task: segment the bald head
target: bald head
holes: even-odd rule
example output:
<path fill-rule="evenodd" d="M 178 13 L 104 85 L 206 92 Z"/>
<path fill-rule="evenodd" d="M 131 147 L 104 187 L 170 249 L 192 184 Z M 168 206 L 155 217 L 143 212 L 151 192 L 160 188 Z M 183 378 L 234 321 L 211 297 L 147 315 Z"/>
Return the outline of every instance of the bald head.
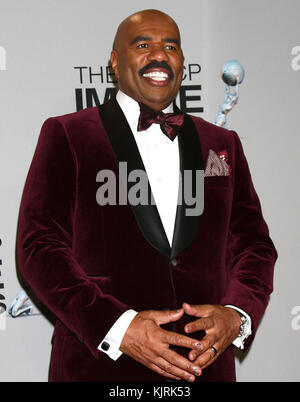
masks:
<path fill-rule="evenodd" d="M 113 44 L 113 49 L 115 50 L 119 49 L 122 42 L 122 39 L 127 33 L 130 28 L 135 25 L 138 25 L 149 19 L 153 21 L 160 21 L 163 23 L 173 24 L 178 33 L 178 37 L 180 38 L 180 34 L 179 29 L 176 23 L 170 16 L 163 12 L 158 10 L 152 9 L 147 9 L 135 13 L 129 16 L 120 23 L 117 30 Z"/>

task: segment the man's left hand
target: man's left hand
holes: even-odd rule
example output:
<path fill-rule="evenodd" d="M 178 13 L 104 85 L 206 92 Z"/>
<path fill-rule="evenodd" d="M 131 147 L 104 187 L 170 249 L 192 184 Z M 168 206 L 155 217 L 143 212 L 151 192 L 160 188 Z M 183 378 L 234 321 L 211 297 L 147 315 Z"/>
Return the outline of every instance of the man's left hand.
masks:
<path fill-rule="evenodd" d="M 189 353 L 189 358 L 198 366 L 202 369 L 208 366 L 216 360 L 237 337 L 239 333 L 241 321 L 240 316 L 237 311 L 232 308 L 218 305 L 191 305 L 184 302 L 183 306 L 185 313 L 192 316 L 198 317 L 198 319 L 185 325 L 185 332 L 190 333 L 203 330 L 205 331 L 205 335 L 200 342 L 202 350 L 201 351 L 193 350 Z"/>

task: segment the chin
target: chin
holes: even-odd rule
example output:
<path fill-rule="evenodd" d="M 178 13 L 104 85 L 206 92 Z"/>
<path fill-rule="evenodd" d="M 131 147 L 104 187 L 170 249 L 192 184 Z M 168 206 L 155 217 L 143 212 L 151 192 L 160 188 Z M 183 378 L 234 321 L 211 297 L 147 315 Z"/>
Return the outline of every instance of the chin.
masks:
<path fill-rule="evenodd" d="M 148 103 L 151 103 L 159 105 L 168 105 L 173 101 L 174 97 L 172 96 L 173 97 L 167 96 L 169 97 L 156 96 L 152 96 L 150 97 L 146 97 L 143 99 L 147 100 Z"/>

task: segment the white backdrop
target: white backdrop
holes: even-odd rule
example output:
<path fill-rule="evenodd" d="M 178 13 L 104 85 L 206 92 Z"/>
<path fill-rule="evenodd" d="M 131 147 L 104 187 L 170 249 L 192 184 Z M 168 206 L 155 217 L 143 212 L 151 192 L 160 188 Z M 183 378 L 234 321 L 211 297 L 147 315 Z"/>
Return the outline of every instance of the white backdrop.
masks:
<path fill-rule="evenodd" d="M 181 31 L 186 63 L 185 95 L 196 99 L 186 99 L 186 107 L 197 109 L 194 113 L 213 122 L 224 97 L 224 84 L 219 75 L 224 61 L 238 59 L 246 69 L 245 79 L 240 89 L 240 101 L 228 116 L 228 127 L 237 131 L 241 137 L 271 235 L 279 254 L 275 277 L 275 289 L 253 345 L 243 359 L 237 356 L 237 377 L 239 381 L 300 381 L 299 339 L 300 335 L 299 206 L 299 154 L 300 56 L 300 0 L 192 0 L 181 2 L 152 0 L 150 7 L 159 9 L 169 14 L 177 21 Z M 102 0 L 0 0 L 0 181 L 1 185 L 0 214 L 0 302 L 8 308 L 21 287 L 16 275 L 15 242 L 19 205 L 24 183 L 37 141 L 41 125 L 47 117 L 73 112 L 78 107 L 79 93 L 83 94 L 82 108 L 87 106 L 86 97 L 95 101 L 95 95 L 103 102 L 107 88 L 113 88 L 112 76 L 106 75 L 106 68 L 114 35 L 119 22 L 132 13 L 150 6 L 146 0 L 119 2 L 115 5 Z M 5 312 L 0 315 L 0 381 L 47 381 L 52 324 L 34 308 L 34 314 L 13 319 Z"/>

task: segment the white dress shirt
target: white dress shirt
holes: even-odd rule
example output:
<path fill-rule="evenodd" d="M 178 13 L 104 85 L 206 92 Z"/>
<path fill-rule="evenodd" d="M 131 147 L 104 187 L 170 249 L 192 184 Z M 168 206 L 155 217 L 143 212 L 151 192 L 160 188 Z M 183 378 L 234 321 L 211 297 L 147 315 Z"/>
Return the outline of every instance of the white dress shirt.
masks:
<path fill-rule="evenodd" d="M 170 244 L 172 245 L 173 234 L 176 214 L 179 183 L 179 156 L 178 141 L 177 136 L 172 142 L 161 130 L 159 124 L 152 124 L 147 130 L 138 132 L 137 129 L 140 112 L 139 104 L 134 100 L 122 92 L 118 91 L 116 98 L 127 120 L 132 132 L 145 167 L 155 202 L 165 231 Z M 126 330 L 137 312 L 133 310 L 128 310 L 120 316 L 101 342 L 98 349 L 109 355 L 115 361 L 122 353 L 119 348 Z M 232 307 L 244 314 L 249 321 L 250 327 L 248 333 L 245 337 L 238 337 L 233 343 L 238 347 L 243 348 L 243 342 L 251 333 L 251 319 L 245 312 L 233 306 Z M 163 112 L 172 114 L 174 105 L 170 104 Z M 101 346 L 104 342 L 109 345 L 108 350 L 103 350 Z"/>

